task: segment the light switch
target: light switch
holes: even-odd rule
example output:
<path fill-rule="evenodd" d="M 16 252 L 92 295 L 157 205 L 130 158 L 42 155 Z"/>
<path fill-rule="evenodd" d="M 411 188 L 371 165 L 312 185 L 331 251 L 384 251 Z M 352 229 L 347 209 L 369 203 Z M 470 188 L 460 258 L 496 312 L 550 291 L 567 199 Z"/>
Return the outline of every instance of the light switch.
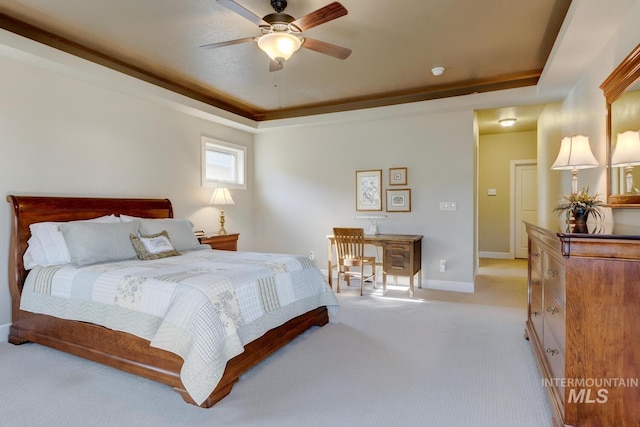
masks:
<path fill-rule="evenodd" d="M 497 190 L 494 188 L 490 188 L 489 190 L 488 188 L 487 195 L 490 196 L 496 196 L 497 194 Z"/>

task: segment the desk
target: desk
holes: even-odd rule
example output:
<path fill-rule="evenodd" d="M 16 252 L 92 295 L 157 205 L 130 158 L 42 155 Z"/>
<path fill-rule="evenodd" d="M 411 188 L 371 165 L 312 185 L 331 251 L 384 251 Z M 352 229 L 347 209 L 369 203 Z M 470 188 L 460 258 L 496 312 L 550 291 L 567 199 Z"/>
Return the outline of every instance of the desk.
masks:
<path fill-rule="evenodd" d="M 386 284 L 386 274 L 393 275 L 397 284 L 397 276 L 407 276 L 410 278 L 409 295 L 413 298 L 414 290 L 414 276 L 418 273 L 418 287 L 422 289 L 421 268 L 421 244 L 423 237 L 422 235 L 382 234 L 375 235 L 365 235 L 365 244 L 368 244 L 383 248 L 382 261 L 377 264 L 382 266 L 383 278 L 383 283 Z M 333 235 L 328 235 L 328 277 L 329 285 L 332 286 L 332 272 L 334 265 L 334 240 Z"/>

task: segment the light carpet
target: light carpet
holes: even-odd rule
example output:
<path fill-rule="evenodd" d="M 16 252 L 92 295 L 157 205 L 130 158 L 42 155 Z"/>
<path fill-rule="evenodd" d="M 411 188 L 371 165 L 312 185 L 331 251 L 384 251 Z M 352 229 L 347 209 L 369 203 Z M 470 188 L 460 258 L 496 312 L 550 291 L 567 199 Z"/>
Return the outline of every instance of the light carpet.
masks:
<path fill-rule="evenodd" d="M 243 376 L 228 396 L 211 409 L 201 409 L 185 403 L 170 387 L 35 344 L 16 346 L 5 343 L 0 345 L 0 419 L 4 426 L 209 426 L 482 426 L 551 426 L 551 412 L 530 345 L 522 336 L 526 312 L 523 308 L 406 298 L 406 290 L 392 288 L 387 299 L 370 290 L 363 298 L 352 288 L 338 295 L 341 313 L 326 327 L 311 329 Z"/>

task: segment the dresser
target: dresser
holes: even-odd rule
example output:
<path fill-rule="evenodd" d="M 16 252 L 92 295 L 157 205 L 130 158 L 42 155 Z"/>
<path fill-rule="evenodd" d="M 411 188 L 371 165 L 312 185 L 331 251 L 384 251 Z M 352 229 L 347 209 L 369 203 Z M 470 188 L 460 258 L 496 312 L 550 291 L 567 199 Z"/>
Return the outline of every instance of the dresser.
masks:
<path fill-rule="evenodd" d="M 640 422 L 640 297 L 640 229 L 616 229 L 601 234 L 575 234 L 562 231 L 557 227 L 525 223 L 529 239 L 528 274 L 528 312 L 525 333 L 531 343 L 542 374 L 541 386 L 547 388 L 554 410 L 554 424 L 560 426 L 637 426 Z"/>

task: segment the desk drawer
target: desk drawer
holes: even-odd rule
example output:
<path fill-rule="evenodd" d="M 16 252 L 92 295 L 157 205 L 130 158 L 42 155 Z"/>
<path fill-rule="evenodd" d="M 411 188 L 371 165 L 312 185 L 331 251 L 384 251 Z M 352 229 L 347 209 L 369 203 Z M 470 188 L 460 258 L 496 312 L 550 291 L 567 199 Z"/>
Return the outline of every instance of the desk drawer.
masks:
<path fill-rule="evenodd" d="M 405 244 L 391 244 L 384 247 L 384 270 L 386 274 L 392 275 L 411 276 L 410 265 L 411 249 L 413 245 Z"/>

